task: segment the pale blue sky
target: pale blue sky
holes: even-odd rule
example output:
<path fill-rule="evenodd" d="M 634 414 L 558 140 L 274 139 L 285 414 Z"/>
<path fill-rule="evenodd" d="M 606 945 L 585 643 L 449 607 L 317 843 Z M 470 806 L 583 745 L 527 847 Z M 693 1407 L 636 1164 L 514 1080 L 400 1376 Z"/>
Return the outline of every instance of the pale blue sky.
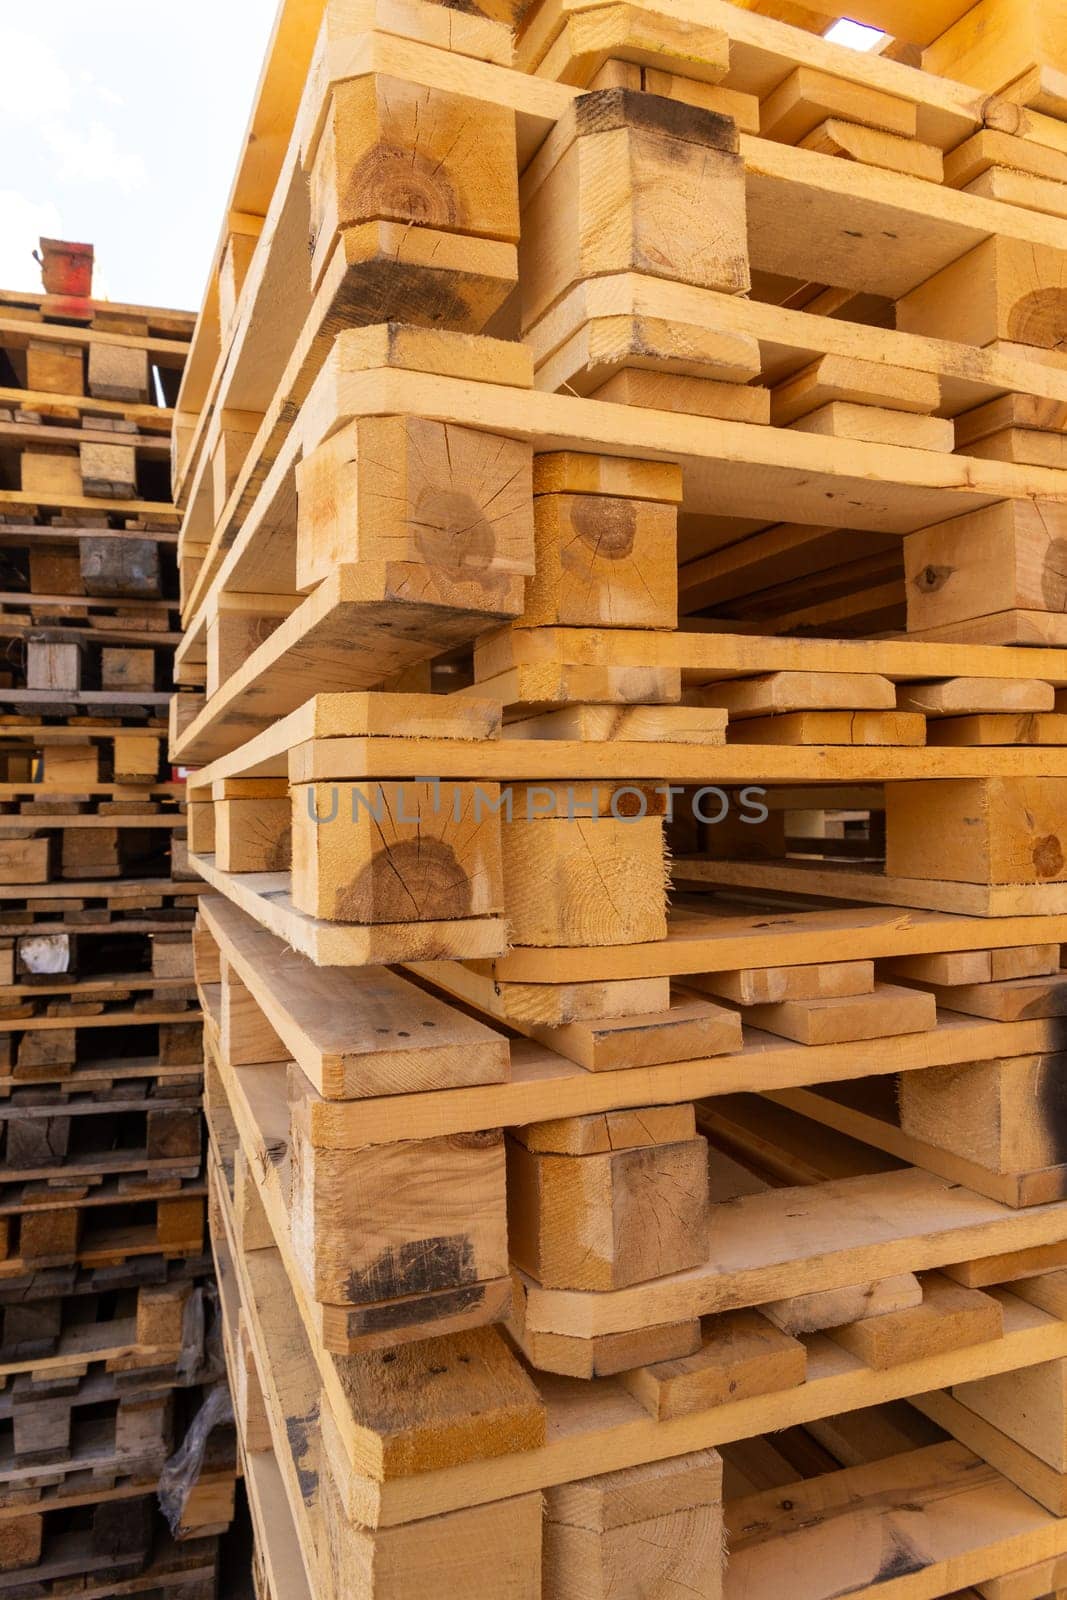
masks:
<path fill-rule="evenodd" d="M 39 272 L 31 254 L 41 234 L 91 242 L 96 246 L 95 293 L 112 299 L 198 310 L 276 7 L 276 0 L 45 0 L 0 0 L 0 288 L 40 288 Z"/>

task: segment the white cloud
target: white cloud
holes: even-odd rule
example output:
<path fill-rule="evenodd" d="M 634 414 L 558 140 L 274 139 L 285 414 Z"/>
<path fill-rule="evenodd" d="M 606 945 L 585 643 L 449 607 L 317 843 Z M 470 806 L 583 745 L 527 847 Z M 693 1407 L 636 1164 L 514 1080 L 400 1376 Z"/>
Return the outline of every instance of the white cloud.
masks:
<path fill-rule="evenodd" d="M 0 104 L 0 114 L 20 123 L 36 126 L 62 116 L 70 110 L 72 97 L 70 77 L 53 49 L 42 39 L 24 31 L 0 24 L 0 59 L 8 65 L 4 77 L 4 92 Z"/>
<path fill-rule="evenodd" d="M 63 221 L 58 208 L 54 204 L 36 202 L 14 190 L 0 190 L 0 287 L 41 291 L 40 270 L 31 253 L 37 248 L 40 237 L 63 237 Z"/>
<path fill-rule="evenodd" d="M 78 71 L 76 85 L 48 42 L 29 33 L 0 25 L 0 59 L 17 63 L 17 69 L 5 77 L 5 92 L 0 104 L 0 117 L 31 126 L 56 158 L 55 174 L 60 182 L 111 183 L 127 194 L 145 181 L 145 166 L 141 155 L 123 147 L 115 129 L 87 111 L 88 101 L 122 107 L 123 96 L 99 81 L 87 67 Z"/>
<path fill-rule="evenodd" d="M 67 128 L 60 124 L 45 125 L 41 132 L 58 158 L 57 174 L 61 180 L 76 180 L 83 183 L 112 183 L 127 193 L 141 185 L 146 177 L 143 157 L 137 152 L 121 148 L 118 138 L 112 128 L 93 119 L 77 139 L 72 138 Z"/>

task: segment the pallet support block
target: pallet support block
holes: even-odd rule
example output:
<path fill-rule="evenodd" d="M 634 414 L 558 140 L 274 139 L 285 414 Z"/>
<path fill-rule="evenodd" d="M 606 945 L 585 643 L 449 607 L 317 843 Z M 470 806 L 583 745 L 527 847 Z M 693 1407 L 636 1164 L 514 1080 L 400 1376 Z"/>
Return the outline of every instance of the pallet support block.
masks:
<path fill-rule="evenodd" d="M 903 332 L 985 347 L 1004 343 L 1054 351 L 1061 347 L 1067 315 L 1067 251 L 995 235 L 932 276 L 897 301 L 897 328 Z"/>
<path fill-rule="evenodd" d="M 521 1131 L 508 1141 L 508 1200 L 512 1255 L 516 1262 L 544 1287 L 600 1290 L 621 1288 L 698 1265 L 706 1258 L 708 1235 L 707 1145 L 702 1137 L 656 1143 L 654 1132 L 632 1147 L 585 1155 L 553 1154 L 528 1148 Z"/>
<path fill-rule="evenodd" d="M 1027 643 L 1043 636 L 1051 645 L 1067 642 L 1062 619 L 1067 603 L 1067 584 L 1061 562 L 1067 519 L 1060 503 L 1035 497 L 1003 502 L 909 535 L 903 539 L 908 632 L 938 637 L 937 630 L 951 630 L 952 640 L 983 642 L 991 619 L 1000 624 L 997 643 Z"/>
<path fill-rule="evenodd" d="M 22 492 L 48 503 L 59 504 L 68 499 L 82 495 L 82 482 L 78 450 L 42 442 L 35 447 L 27 447 L 20 456 Z"/>
<path fill-rule="evenodd" d="M 669 464 L 614 459 L 605 471 L 619 492 L 583 493 L 578 486 L 592 471 L 596 458 L 582 459 L 565 455 L 537 457 L 534 465 L 536 562 L 533 575 L 527 579 L 525 607 L 518 624 L 525 627 L 550 626 L 672 628 L 677 625 L 677 505 L 682 496 L 681 471 Z M 561 485 L 555 492 L 540 486 L 549 484 Z M 627 484 L 636 492 L 626 495 Z"/>
<path fill-rule="evenodd" d="M 83 495 L 108 499 L 133 499 L 137 497 L 136 452 L 132 445 L 88 443 L 83 441 L 80 448 L 80 467 Z"/>
<path fill-rule="evenodd" d="M 104 647 L 101 652 L 101 688 L 127 692 L 143 691 L 150 694 L 155 688 L 155 651 L 151 648 L 115 647 Z"/>
<path fill-rule="evenodd" d="M 26 351 L 26 387 L 32 391 L 76 397 L 84 395 L 84 352 L 80 345 L 29 339 Z"/>
<path fill-rule="evenodd" d="M 0 1525 L 0 1571 L 9 1572 L 36 1565 L 41 1556 L 44 1528 L 44 1514 L 37 1512 L 29 1512 L 23 1515 L 7 1518 Z"/>
<path fill-rule="evenodd" d="M 82 655 L 79 643 L 51 643 L 29 640 L 26 647 L 26 684 L 29 689 L 78 691 L 81 687 Z"/>
<path fill-rule="evenodd" d="M 1062 840 L 1064 809 L 1067 804 L 1067 780 L 1052 778 L 986 778 L 886 784 L 886 869 L 888 876 L 999 886 L 1018 885 L 1024 890 L 1067 881 L 1067 857 Z"/>
<path fill-rule="evenodd" d="M 299 1114 L 294 1110 L 292 1142 L 293 1182 L 291 1221 L 293 1252 L 316 1298 L 328 1304 L 360 1307 L 368 1331 L 383 1344 L 415 1336 L 418 1316 L 396 1304 L 391 1311 L 385 1302 L 427 1302 L 425 1332 L 434 1331 L 436 1298 L 461 1316 L 458 1327 L 498 1320 L 505 1308 L 486 1289 L 508 1277 L 503 1138 L 500 1130 L 349 1151 L 332 1151 L 315 1147 L 300 1126 Z"/>
<path fill-rule="evenodd" d="M 503 898 L 498 785 L 378 780 L 354 785 L 300 784 L 292 786 L 292 896 L 296 908 L 318 918 L 363 924 L 410 923 L 489 917 L 503 910 Z"/>
<path fill-rule="evenodd" d="M 97 398 L 143 403 L 149 400 L 149 366 L 147 349 L 111 343 L 95 342 L 90 345 L 88 368 L 88 390 L 90 395 Z"/>
<path fill-rule="evenodd" d="M 1057 1360 L 953 1386 L 952 1395 L 963 1405 L 1059 1473 L 1067 1473 L 1067 1361 Z"/>
<path fill-rule="evenodd" d="M 101 598 L 124 598 L 155 599 L 161 595 L 161 568 L 159 546 L 154 539 L 94 535 L 80 541 L 79 548 L 82 580 L 86 594 Z"/>
<path fill-rule="evenodd" d="M 1067 1058 L 1059 1052 L 924 1069 L 920 1072 L 901 1074 L 899 1085 L 900 1122 L 904 1133 L 998 1173 L 1023 1173 L 1067 1164 Z"/>
<path fill-rule="evenodd" d="M 523 229 L 519 249 L 523 333 L 537 346 L 539 322 L 555 304 L 591 279 L 632 272 L 731 294 L 744 294 L 750 286 L 743 168 L 735 125 L 729 116 L 650 93 L 618 87 L 589 92 L 573 101 L 525 173 L 522 182 Z M 585 371 L 597 375 L 580 386 L 586 392 L 631 369 L 650 368 L 689 377 L 744 382 L 759 371 L 758 351 L 714 326 L 691 325 L 668 316 L 621 314 L 603 318 L 577 308 L 568 331 L 567 351 L 549 358 L 555 388 Z M 710 414 L 720 414 L 713 398 Z"/>
<path fill-rule="evenodd" d="M 17 838 L 7 839 L 0 836 L 0 884 L 13 886 L 48 882 L 51 853 L 50 841 L 47 837 L 37 838 Z"/>
<path fill-rule="evenodd" d="M 58 1068 L 62 1074 L 66 1068 L 73 1066 L 76 1058 L 76 1030 L 72 1027 L 24 1031 L 17 1048 L 15 1076 L 29 1078 L 51 1077 Z"/>
<path fill-rule="evenodd" d="M 237 975 L 229 961 L 222 957 L 220 969 L 220 988 L 219 1047 L 223 1059 L 231 1066 L 269 1062 L 287 1061 L 289 1053 L 250 992 Z"/>
<path fill-rule="evenodd" d="M 720 1600 L 723 1590 L 724 1542 L 722 1504 L 722 1462 L 716 1451 L 710 1449 L 552 1487 L 545 1496 L 543 1600 L 571 1600 L 579 1594 L 591 1600 L 641 1600 L 644 1596 L 682 1594 L 705 1600 Z"/>
<path fill-rule="evenodd" d="M 213 802 L 214 824 L 214 851 L 218 869 L 236 873 L 286 871 L 291 865 L 291 807 L 286 780 L 251 780 L 233 780 L 225 786 L 227 792 Z"/>
<path fill-rule="evenodd" d="M 480 1600 L 540 1600 L 541 1536 L 541 1495 L 532 1493 L 382 1529 L 364 1528 L 348 1520 L 329 1471 L 320 1479 L 327 1536 L 326 1566 L 331 1580 L 342 1593 L 348 1587 L 369 1600 L 410 1600 L 411 1596 L 429 1592 L 478 1595 Z"/>
<path fill-rule="evenodd" d="M 160 739 L 157 735 L 135 732 L 116 732 L 112 742 L 112 771 L 115 782 L 139 784 L 151 783 L 157 780 L 160 767 Z"/>
<path fill-rule="evenodd" d="M 223 417 L 218 439 L 212 454 L 211 465 L 213 507 L 216 522 L 221 520 L 231 493 L 263 420 L 257 413 L 228 412 Z"/>
<path fill-rule="evenodd" d="M 206 627 L 206 692 L 209 697 L 225 686 L 263 643 L 282 625 L 298 603 L 295 597 L 268 595 L 223 595 L 218 596 L 217 606 Z"/>
<path fill-rule="evenodd" d="M 297 586 L 306 592 L 342 563 L 378 565 L 421 578 L 416 595 L 423 604 L 455 607 L 472 612 L 507 613 L 515 580 L 535 570 L 530 446 L 525 443 L 481 431 L 416 417 L 371 418 L 354 421 L 319 447 L 298 468 Z"/>
<path fill-rule="evenodd" d="M 619 820 L 609 814 L 586 817 L 549 816 L 503 820 L 501 830 L 505 905 L 514 943 L 542 947 L 615 945 L 666 938 L 666 869 L 662 819 L 656 815 Z M 579 803 L 590 804 L 582 790 L 577 791 Z"/>
<path fill-rule="evenodd" d="M 339 238 L 345 255 L 343 296 L 347 320 L 357 324 L 393 320 L 479 332 L 515 285 L 518 229 L 517 175 L 514 112 L 461 95 L 384 75 L 372 74 L 333 83 L 325 116 L 303 153 L 311 185 L 312 288 L 321 281 Z"/>

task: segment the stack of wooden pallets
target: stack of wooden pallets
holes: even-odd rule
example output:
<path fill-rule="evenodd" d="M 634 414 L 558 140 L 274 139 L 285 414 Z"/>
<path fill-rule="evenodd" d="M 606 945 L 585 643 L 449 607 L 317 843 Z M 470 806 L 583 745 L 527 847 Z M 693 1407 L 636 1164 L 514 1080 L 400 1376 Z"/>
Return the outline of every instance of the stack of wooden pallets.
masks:
<path fill-rule="evenodd" d="M 190 768 L 190 858 L 213 892 L 201 900 L 195 959 L 205 1022 L 212 1239 L 263 1595 L 625 1600 L 632 1596 L 939 1596 L 975 1585 L 988 1600 L 1033 1600 L 1067 1582 L 1067 978 L 1067 659 L 1064 611 L 1067 391 L 1067 82 L 1054 0 L 863 0 L 862 16 L 894 36 L 866 55 L 823 38 L 834 11 L 709 0 L 540 0 L 451 8 L 421 0 L 287 0 L 280 10 L 174 419 L 183 609 L 171 757 Z"/>
<path fill-rule="evenodd" d="M 175 552 L 178 518 L 169 496 L 169 427 L 194 319 L 187 314 L 92 300 L 90 248 L 42 240 L 45 293 L 0 295 L 0 824 L 0 1595 L 11 1598 L 60 1594 L 214 1595 L 217 1542 L 233 1510 L 234 1448 L 220 1428 L 177 1488 L 173 1539 L 154 1501 L 161 1473 L 199 1409 L 212 1362 L 204 1343 L 212 1322 L 201 1130 L 201 1027 L 193 981 L 192 938 L 197 886 L 186 861 L 184 785 L 171 776 L 165 745 L 177 619 Z"/>

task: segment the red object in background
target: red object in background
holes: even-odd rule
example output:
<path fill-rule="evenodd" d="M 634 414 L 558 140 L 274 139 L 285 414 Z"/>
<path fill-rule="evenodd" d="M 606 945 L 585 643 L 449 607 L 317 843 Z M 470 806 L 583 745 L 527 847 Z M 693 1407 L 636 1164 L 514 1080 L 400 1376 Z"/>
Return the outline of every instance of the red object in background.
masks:
<path fill-rule="evenodd" d="M 90 244 L 40 238 L 40 253 L 34 253 L 41 266 L 43 284 L 46 294 L 85 299 L 91 295 L 94 254 L 94 247 Z"/>

